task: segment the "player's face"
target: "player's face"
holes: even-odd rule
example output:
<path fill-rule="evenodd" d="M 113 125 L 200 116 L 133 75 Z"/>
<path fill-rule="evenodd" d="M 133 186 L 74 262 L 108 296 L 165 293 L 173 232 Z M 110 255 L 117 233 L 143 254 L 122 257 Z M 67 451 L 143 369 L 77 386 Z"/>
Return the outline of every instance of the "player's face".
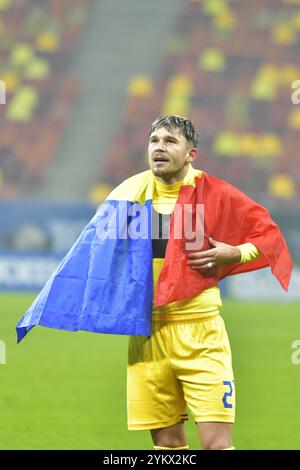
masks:
<path fill-rule="evenodd" d="M 148 152 L 149 164 L 150 168 L 157 179 L 167 183 L 174 183 L 177 181 L 181 181 L 187 173 L 189 164 L 195 159 L 196 151 L 182 134 L 179 130 L 170 131 L 165 128 L 161 128 L 151 133 L 149 141 Z"/>

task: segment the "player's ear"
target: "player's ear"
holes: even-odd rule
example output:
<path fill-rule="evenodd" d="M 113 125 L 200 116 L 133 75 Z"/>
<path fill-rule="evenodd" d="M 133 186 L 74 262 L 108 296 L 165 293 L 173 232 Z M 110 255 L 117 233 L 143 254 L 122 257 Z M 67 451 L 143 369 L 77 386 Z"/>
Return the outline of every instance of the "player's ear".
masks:
<path fill-rule="evenodd" d="M 190 162 L 194 161 L 196 157 L 197 153 L 197 149 L 195 148 L 193 148 L 189 150 L 187 157 L 187 161 Z"/>

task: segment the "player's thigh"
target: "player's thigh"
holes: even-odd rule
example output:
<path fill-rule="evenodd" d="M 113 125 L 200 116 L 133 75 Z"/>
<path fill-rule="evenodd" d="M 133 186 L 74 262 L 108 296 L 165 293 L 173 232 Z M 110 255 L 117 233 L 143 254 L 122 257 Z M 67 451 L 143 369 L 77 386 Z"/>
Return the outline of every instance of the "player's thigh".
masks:
<path fill-rule="evenodd" d="M 164 428 L 175 425 L 185 418 L 186 414 L 186 406 L 181 385 L 170 367 L 167 355 L 163 352 L 154 334 L 151 338 L 135 337 L 130 337 L 129 346 L 129 356 L 127 372 L 127 403 L 128 425 L 129 429 L 153 429 Z"/>
<path fill-rule="evenodd" d="M 195 322 L 177 327 L 176 335 L 179 340 L 171 362 L 176 370 L 176 375 L 182 385 L 184 396 L 196 422 L 222 422 L 229 423 L 234 422 L 235 408 L 235 391 L 231 359 L 230 346 L 222 317 L 218 316 L 207 321 Z"/>
<path fill-rule="evenodd" d="M 174 448 L 187 445 L 187 443 L 185 431 L 184 427 L 184 423 L 183 421 L 171 426 L 167 427 L 158 429 L 151 429 L 151 435 L 154 445 L 162 447 L 170 448 Z"/>
<path fill-rule="evenodd" d="M 232 448 L 232 423 L 218 422 L 197 422 L 200 440 L 203 449 L 208 450 L 223 450 Z"/>
<path fill-rule="evenodd" d="M 233 380 L 223 380 L 223 377 L 218 377 L 210 382 L 202 382 L 201 374 L 191 374 L 181 382 L 183 387 L 184 398 L 194 418 L 195 422 L 210 422 L 233 423 L 235 420 L 235 388 Z"/>

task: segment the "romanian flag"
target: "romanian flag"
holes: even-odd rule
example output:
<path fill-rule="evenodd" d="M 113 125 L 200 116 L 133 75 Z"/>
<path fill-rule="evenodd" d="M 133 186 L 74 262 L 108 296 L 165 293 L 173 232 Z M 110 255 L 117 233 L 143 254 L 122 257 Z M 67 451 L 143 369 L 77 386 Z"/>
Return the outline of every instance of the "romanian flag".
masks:
<path fill-rule="evenodd" d="M 71 331 L 81 330 L 102 333 L 151 336 L 152 305 L 161 306 L 174 301 L 188 299 L 216 284 L 224 277 L 270 266 L 283 288 L 287 291 L 293 265 L 286 243 L 278 227 L 265 209 L 236 188 L 223 181 L 191 167 L 179 194 L 176 206 L 181 216 L 176 218 L 176 210 L 172 213 L 165 259 L 153 299 L 152 240 L 152 200 L 155 184 L 154 176 L 150 170 L 138 174 L 126 180 L 111 193 L 81 234 L 67 255 L 47 282 L 37 298 L 16 326 L 18 342 L 36 325 Z M 187 262 L 187 247 L 197 232 L 198 207 L 203 207 L 204 217 L 201 226 L 203 233 L 203 244 L 194 251 L 209 250 L 208 237 L 233 245 L 251 242 L 261 251 L 261 257 L 246 264 L 234 264 L 221 267 L 216 275 L 209 278 L 190 268 Z M 184 216 L 187 212 L 191 221 L 189 229 L 185 231 Z"/>

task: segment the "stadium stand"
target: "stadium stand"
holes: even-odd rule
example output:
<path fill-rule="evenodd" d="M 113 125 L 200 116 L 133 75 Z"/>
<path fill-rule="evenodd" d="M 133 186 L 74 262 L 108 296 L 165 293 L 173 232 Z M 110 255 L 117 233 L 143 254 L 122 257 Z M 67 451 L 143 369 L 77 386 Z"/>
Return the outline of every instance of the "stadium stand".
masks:
<path fill-rule="evenodd" d="M 33 195 L 42 175 L 46 172 L 68 117 L 79 87 L 78 81 L 73 77 L 68 75 L 68 62 L 72 53 L 83 24 L 85 6 L 89 0 L 4 0 L 0 0 L 0 78 L 6 89 L 6 106 L 0 108 L 0 199 L 29 196 Z"/>
<path fill-rule="evenodd" d="M 139 76 L 133 77 L 128 87 L 128 98 L 122 113 L 121 124 L 114 137 L 104 164 L 99 172 L 99 182 L 91 191 L 91 201 L 100 202 L 110 188 L 134 173 L 147 169 L 145 146 L 147 139 L 145 131 L 157 116 L 167 114 L 178 114 L 185 115 L 192 119 L 201 132 L 200 156 L 198 164 L 208 172 L 225 179 L 254 196 L 283 200 L 296 198 L 300 192 L 299 150 L 300 146 L 300 110 L 291 102 L 292 82 L 300 78 L 299 54 L 300 10 L 300 0 L 253 0 L 249 2 L 241 0 L 188 0 L 178 20 L 157 77 Z"/>
<path fill-rule="evenodd" d="M 156 75 L 135 75 L 128 84 L 128 96 L 120 119 L 121 125 L 117 128 L 104 161 L 99 168 L 98 184 L 91 188 L 90 199 L 92 203 L 100 203 L 111 188 L 130 175 L 147 168 L 145 149 L 145 130 L 158 115 L 175 113 L 189 116 L 201 131 L 200 154 L 198 164 L 207 171 L 228 180 L 254 196 L 293 200 L 300 194 L 299 150 L 300 109 L 291 102 L 292 82 L 300 79 L 299 52 L 300 0 L 286 0 L 187 0 L 170 37 L 166 54 Z M 0 105 L 0 199 L 34 196 L 47 172 L 69 118 L 73 103 L 79 91 L 79 81 L 68 74 L 68 65 L 84 22 L 88 0 L 0 0 L 0 81 L 6 85 L 6 107 Z"/>

